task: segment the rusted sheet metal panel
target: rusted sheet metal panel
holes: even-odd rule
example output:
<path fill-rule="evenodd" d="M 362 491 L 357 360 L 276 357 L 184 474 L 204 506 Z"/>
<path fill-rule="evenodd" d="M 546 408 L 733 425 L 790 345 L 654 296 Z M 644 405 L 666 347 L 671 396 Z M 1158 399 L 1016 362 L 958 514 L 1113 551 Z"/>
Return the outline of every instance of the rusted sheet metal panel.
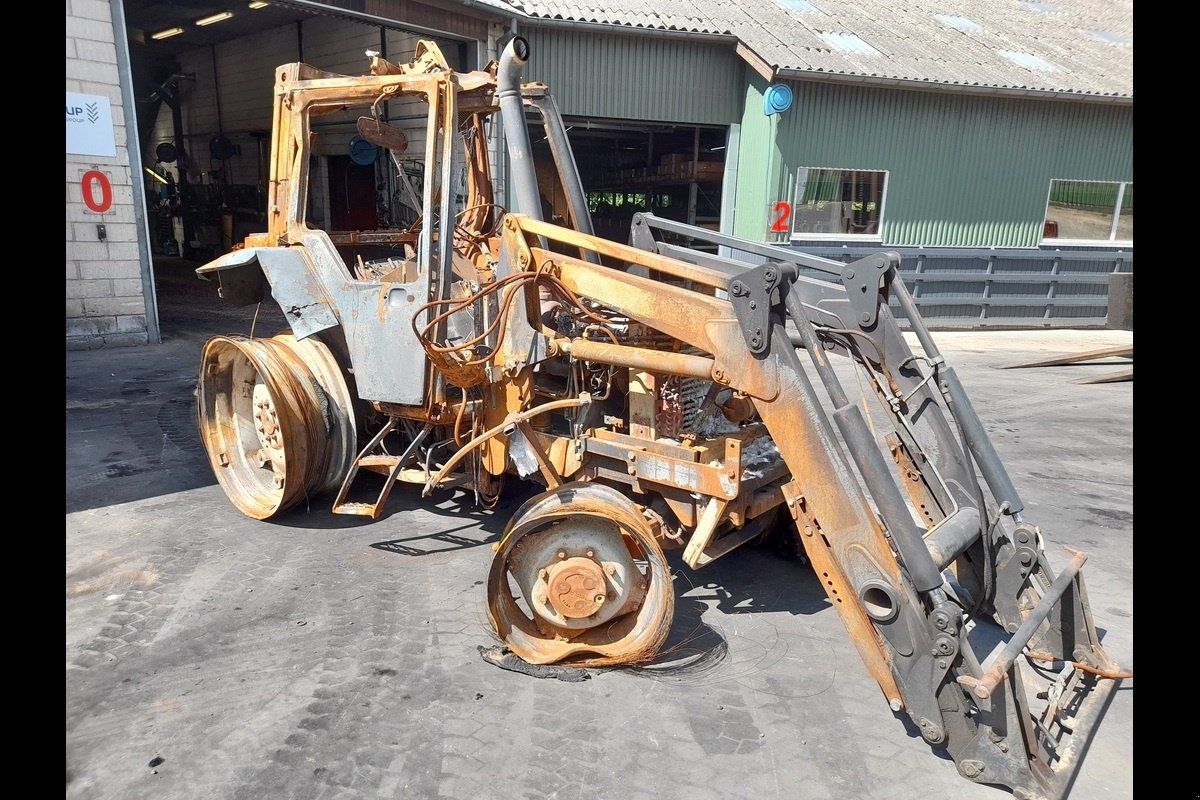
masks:
<path fill-rule="evenodd" d="M 703 464 L 682 462 L 651 454 L 639 454 L 635 459 L 636 473 L 639 478 L 650 482 L 669 485 L 707 495 L 724 497 L 730 499 L 737 496 L 739 487 L 736 477 L 729 479 L 723 467 L 715 467 Z"/>
<path fill-rule="evenodd" d="M 757 369 L 777 371 L 781 395 L 787 402 L 754 402 L 804 496 L 793 507 L 802 543 L 867 668 L 890 701 L 901 696 L 891 670 L 889 654 L 855 594 L 855 587 L 873 579 L 883 580 L 907 595 L 905 580 L 873 511 L 867 506 L 862 491 L 848 465 L 839 455 L 842 450 L 805 374 L 791 349 L 790 367 L 780 362 L 780 348 L 772 348 L 770 357 L 753 363 Z M 775 335 L 787 337 L 781 325 L 777 326 Z M 920 606 L 912 596 L 912 609 Z"/>
<path fill-rule="evenodd" d="M 605 442 L 612 442 L 617 446 L 626 450 L 633 449 L 638 449 L 684 461 L 696 461 L 702 451 L 698 448 L 690 448 L 662 441 L 646 440 L 597 427 L 592 433 L 592 438 Z"/>
<path fill-rule="evenodd" d="M 728 464 L 722 462 L 715 466 L 710 464 L 697 462 L 694 458 L 676 458 L 641 447 L 642 441 L 634 440 L 627 444 L 620 444 L 593 437 L 585 440 L 585 452 L 614 459 L 626 463 L 629 474 L 649 483 L 659 484 L 701 494 L 732 499 L 738 495 L 740 487 L 740 466 L 736 465 L 731 470 Z"/>

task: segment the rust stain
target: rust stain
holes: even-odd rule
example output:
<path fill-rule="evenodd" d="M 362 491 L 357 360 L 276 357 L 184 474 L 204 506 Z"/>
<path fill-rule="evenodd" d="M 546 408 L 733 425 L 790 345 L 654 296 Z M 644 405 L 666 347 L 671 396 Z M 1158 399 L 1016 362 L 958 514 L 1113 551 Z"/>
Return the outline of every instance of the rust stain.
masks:
<path fill-rule="evenodd" d="M 77 581 L 73 583 L 68 582 L 66 589 L 66 596 L 70 597 L 101 592 L 111 592 L 115 590 L 126 591 L 132 589 L 148 589 L 158 584 L 158 574 L 148 569 L 123 569 L 109 575 L 102 575 Z"/>
<path fill-rule="evenodd" d="M 152 700 L 150 704 L 150 709 L 153 713 L 158 714 L 171 715 L 178 714 L 184 711 L 185 705 L 183 701 L 178 697 L 166 696 L 160 696 Z"/>

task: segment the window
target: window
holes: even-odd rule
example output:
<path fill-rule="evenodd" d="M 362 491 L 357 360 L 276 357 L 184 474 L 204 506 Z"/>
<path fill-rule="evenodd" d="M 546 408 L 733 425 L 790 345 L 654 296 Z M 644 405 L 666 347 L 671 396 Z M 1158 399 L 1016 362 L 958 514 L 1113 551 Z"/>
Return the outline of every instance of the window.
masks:
<path fill-rule="evenodd" d="M 1133 241 L 1133 183 L 1071 180 L 1052 180 L 1046 210 L 1043 233 L 1044 240 Z"/>
<path fill-rule="evenodd" d="M 809 235 L 864 235 L 876 237 L 880 236 L 887 172 L 881 171 L 857 170 L 801 167 L 797 171 L 794 211 L 791 232 L 794 237 L 805 237 Z"/>

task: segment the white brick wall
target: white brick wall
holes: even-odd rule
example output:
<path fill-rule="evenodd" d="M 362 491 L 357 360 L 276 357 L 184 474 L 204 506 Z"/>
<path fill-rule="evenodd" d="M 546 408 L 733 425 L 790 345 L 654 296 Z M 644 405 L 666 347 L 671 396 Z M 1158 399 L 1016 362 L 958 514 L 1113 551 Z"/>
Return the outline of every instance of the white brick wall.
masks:
<path fill-rule="evenodd" d="M 106 15 L 103 21 L 91 19 L 87 19 L 69 14 L 67 18 L 67 37 L 73 37 L 77 40 L 87 40 L 100 42 L 115 43 L 114 33 L 106 2 L 105 11 Z"/>
<path fill-rule="evenodd" d="M 111 104 L 116 150 L 115 157 L 66 155 L 66 344 L 73 349 L 118 345 L 145 344 L 148 340 L 145 303 L 129 161 L 125 148 L 126 136 L 110 7 L 107 0 L 67 0 L 67 30 L 66 91 L 106 96 Z M 82 201 L 81 174 L 95 168 L 110 177 L 114 201 L 108 212 L 101 215 L 88 212 Z M 100 240 L 96 225 L 104 224 L 108 238 Z"/>
<path fill-rule="evenodd" d="M 68 16 L 74 16 L 79 18 L 96 20 L 107 23 L 111 22 L 109 3 L 105 0 L 70 0 L 67 4 Z"/>
<path fill-rule="evenodd" d="M 114 70 L 116 63 L 116 49 L 111 43 L 85 40 L 80 40 L 75 43 L 76 57 L 85 62 L 96 62 L 113 65 Z M 98 76 L 87 75 L 89 79 L 98 80 Z M 93 66 L 90 63 L 85 65 L 89 69 Z"/>

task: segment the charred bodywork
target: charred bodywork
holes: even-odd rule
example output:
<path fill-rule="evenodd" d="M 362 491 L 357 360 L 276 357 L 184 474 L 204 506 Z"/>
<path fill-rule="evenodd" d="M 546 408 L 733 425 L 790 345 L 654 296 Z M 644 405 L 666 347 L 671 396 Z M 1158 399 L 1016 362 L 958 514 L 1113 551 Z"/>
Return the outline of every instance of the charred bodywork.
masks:
<path fill-rule="evenodd" d="M 292 332 L 269 338 L 218 336 L 204 346 L 198 395 L 201 432 L 215 474 L 235 507 L 264 519 L 328 489 L 336 512 L 377 517 L 396 481 L 421 484 L 425 494 L 454 486 L 485 507 L 494 503 L 506 476 L 538 482 L 546 488 L 516 511 L 496 549 L 488 580 L 488 616 L 501 640 L 527 661 L 605 665 L 653 659 L 669 631 L 675 600 L 665 550 L 679 548 L 685 565 L 696 570 L 783 524 L 800 544 L 891 710 L 908 714 L 928 743 L 945 746 L 964 777 L 1031 797 L 1061 797 L 1106 698 L 1124 674 L 1099 644 L 1080 569 L 1087 556 L 1071 552 L 1058 572 L 953 368 L 942 357 L 898 274 L 899 256 L 885 252 L 847 265 L 646 215 L 635 216 L 628 245 L 595 237 L 562 122 L 544 85 L 519 83 L 528 47 L 514 38 L 499 63 L 467 74 L 450 70 L 434 46 L 423 43 L 407 65 L 372 57 L 371 74 L 351 78 L 292 63 L 277 70 L 268 229 L 198 271 L 234 303 L 278 302 Z M 357 132 L 384 150 L 399 175 L 410 140 L 423 139 L 418 192 L 405 176 L 412 223 L 357 231 L 322 230 L 308 221 L 314 121 L 357 111 Z M 529 111 L 540 117 L 571 212 L 568 226 L 543 222 L 526 126 Z M 498 112 L 520 213 L 506 212 L 492 198 L 487 145 Z M 404 132 L 378 113 L 388 102 L 417 104 L 426 111 L 424 127 Z M 979 624 L 996 624 L 1009 635 L 1003 647 L 981 658 L 968 635 Z M 367 501 L 349 499 L 362 469 L 386 476 L 380 491 Z M 888 305 L 896 297 L 920 346 L 911 349 Z M 1030 661 L 1053 668 L 1049 687 L 1035 686 Z"/>

